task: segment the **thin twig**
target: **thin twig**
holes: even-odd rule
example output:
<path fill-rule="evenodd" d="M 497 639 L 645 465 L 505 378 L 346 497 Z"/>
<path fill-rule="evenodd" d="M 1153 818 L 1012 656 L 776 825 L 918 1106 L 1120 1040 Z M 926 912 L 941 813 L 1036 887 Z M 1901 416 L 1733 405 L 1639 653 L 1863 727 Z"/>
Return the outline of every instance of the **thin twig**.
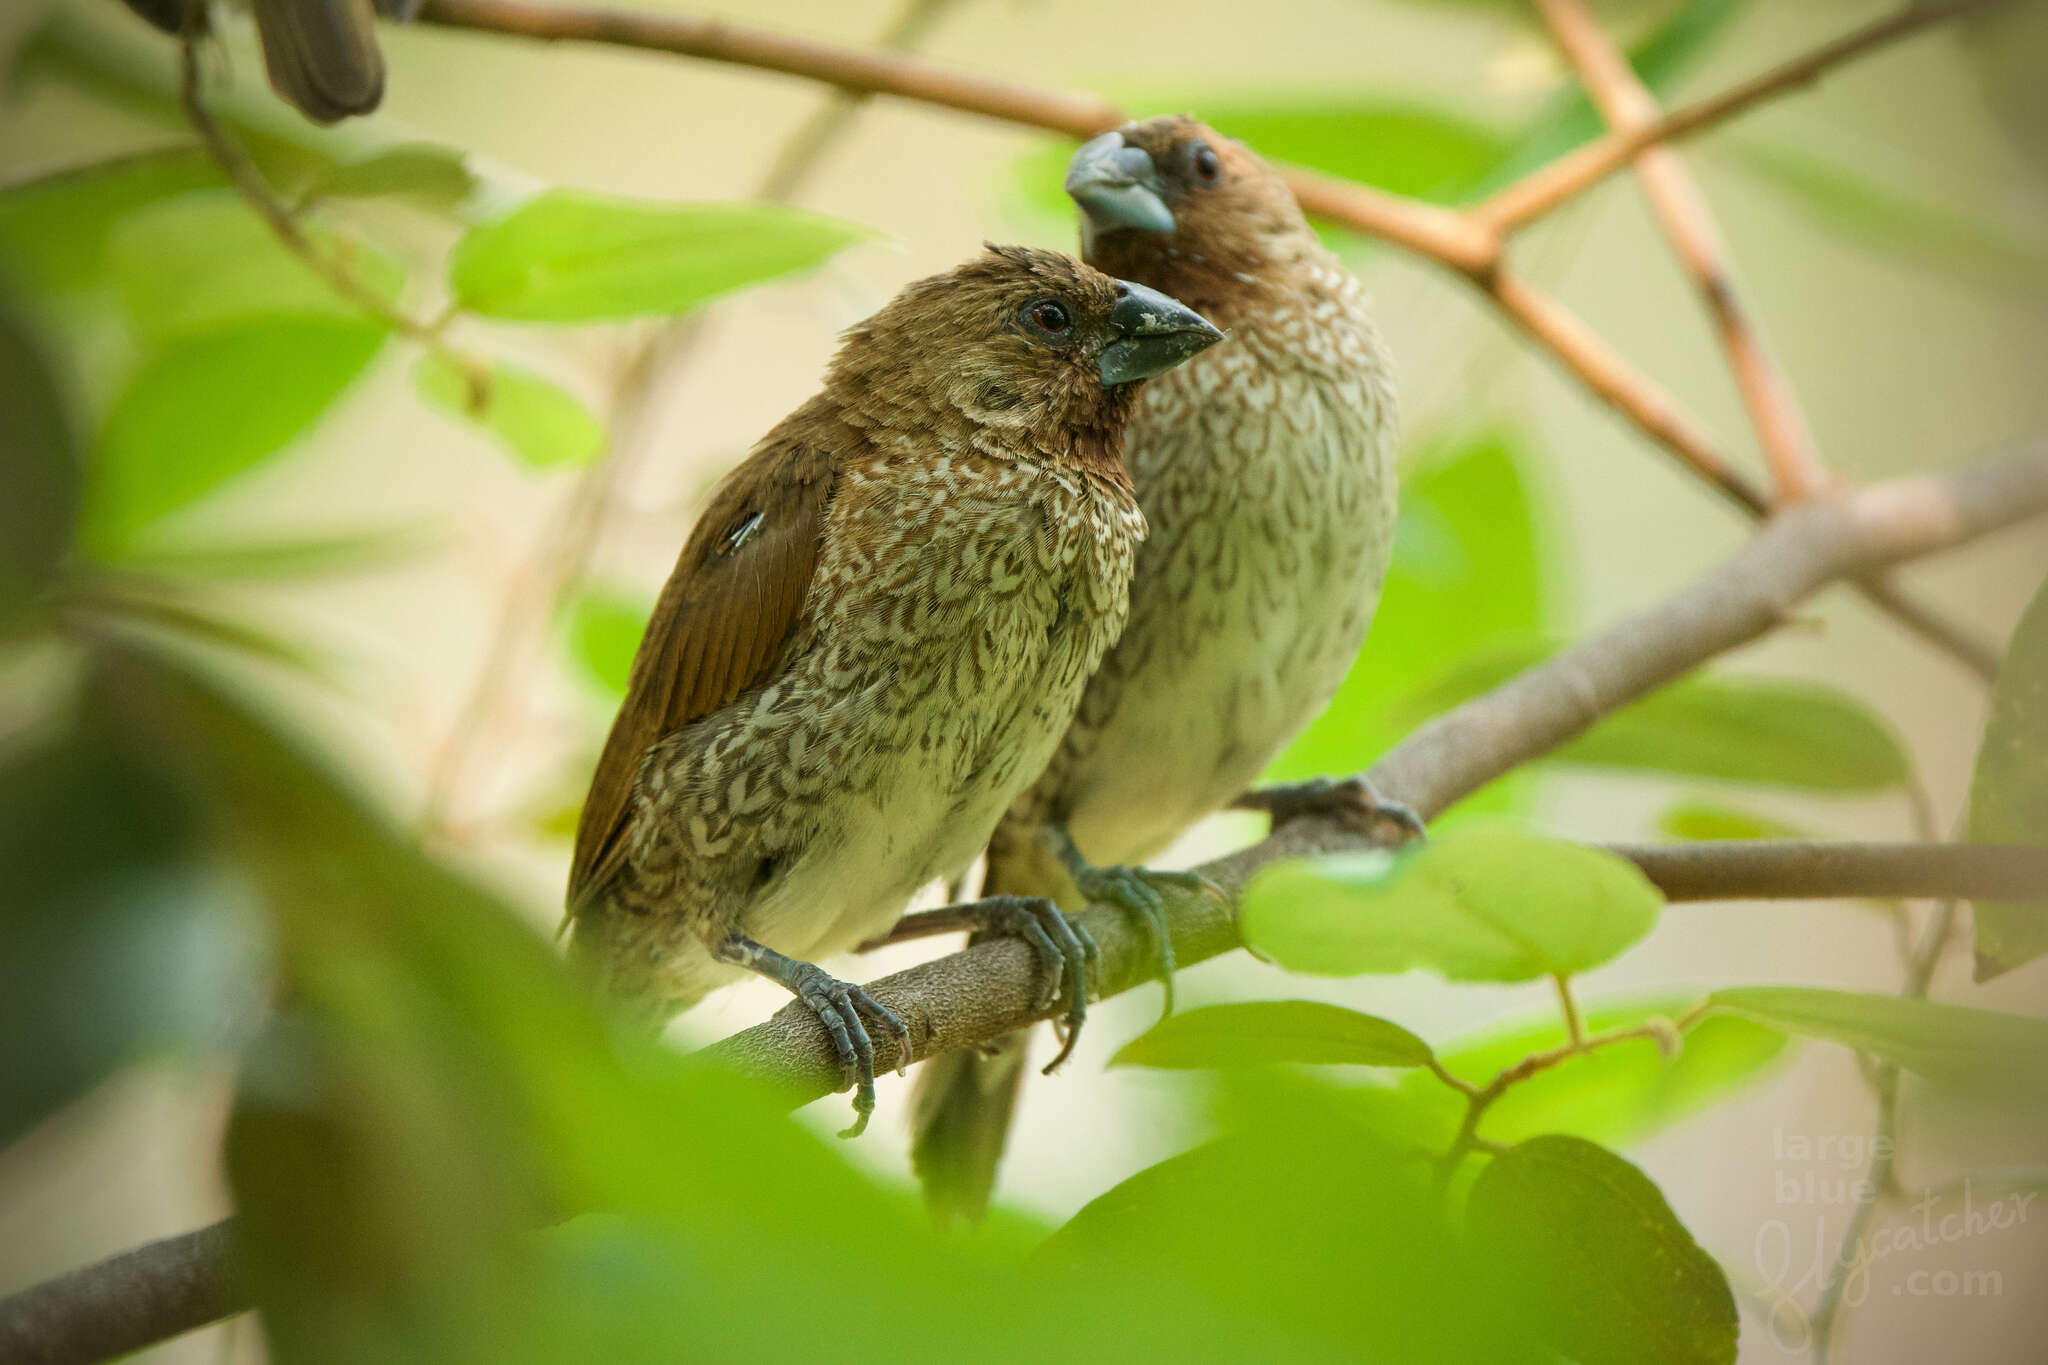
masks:
<path fill-rule="evenodd" d="M 1792 387 L 1737 299 L 1725 245 L 1704 198 L 1677 150 L 1659 143 L 1641 149 L 1635 159 L 1635 169 L 1654 214 L 1711 315 L 1752 426 L 1771 469 L 1778 501 L 1796 501 L 1810 495 L 1829 480 Z M 1604 119 L 1615 131 L 1625 133 L 1655 126 L 1660 113 L 1653 95 L 1581 0 L 1533 0 L 1559 45 L 1566 53 Z"/>
<path fill-rule="evenodd" d="M 1835 898 L 1931 898 L 2024 900 L 2048 897 L 2048 847 L 1909 843 L 1842 843 L 1762 840 L 1648 845 L 1614 844 L 1598 846 L 1637 865 L 1670 901 Z"/>
<path fill-rule="evenodd" d="M 1547 214 L 1623 168 L 1647 148 L 1678 141 L 1725 122 L 1767 100 L 1813 84 L 1834 69 L 1877 48 L 1947 20 L 2005 6 L 2014 0 L 1954 0 L 1950 3 L 1909 3 L 1893 14 L 1713 96 L 1671 112 L 1641 127 L 1618 129 L 1551 162 L 1496 192 L 1472 212 L 1477 221 L 1504 234 Z"/>

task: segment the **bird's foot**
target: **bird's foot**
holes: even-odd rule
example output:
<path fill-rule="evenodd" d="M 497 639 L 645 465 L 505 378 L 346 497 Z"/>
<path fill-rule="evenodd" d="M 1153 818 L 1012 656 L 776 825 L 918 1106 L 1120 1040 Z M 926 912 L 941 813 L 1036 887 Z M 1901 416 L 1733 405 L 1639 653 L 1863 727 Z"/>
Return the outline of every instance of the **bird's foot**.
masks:
<path fill-rule="evenodd" d="M 1067 1044 L 1054 1064 L 1065 1059 L 1086 1018 L 1091 981 L 1099 955 L 1096 943 L 1080 923 L 1047 898 L 999 895 L 956 907 L 960 913 L 975 915 L 983 931 L 1024 939 L 1038 956 L 1042 968 L 1041 987 L 1034 1007 L 1042 1011 L 1064 997 L 1067 1009 L 1053 1022 Z"/>
<path fill-rule="evenodd" d="M 1233 808 L 1267 811 L 1275 830 L 1294 820 L 1310 816 L 1331 817 L 1362 832 L 1395 844 L 1425 838 L 1427 829 L 1419 815 L 1407 804 L 1381 797 L 1363 776 L 1340 778 L 1319 777 L 1302 782 L 1252 789 L 1233 802 Z"/>
<path fill-rule="evenodd" d="M 846 1084 L 854 1089 L 855 1122 L 839 1135 L 850 1139 L 864 1132 L 875 1105 L 874 1042 L 866 1021 L 870 1019 L 896 1041 L 897 1072 L 902 1075 L 910 1050 L 909 1030 L 902 1020 L 860 986 L 837 979 L 813 964 L 792 959 L 736 934 L 717 947 L 719 959 L 739 965 L 779 983 L 814 1013 L 825 1027 L 838 1054 Z"/>

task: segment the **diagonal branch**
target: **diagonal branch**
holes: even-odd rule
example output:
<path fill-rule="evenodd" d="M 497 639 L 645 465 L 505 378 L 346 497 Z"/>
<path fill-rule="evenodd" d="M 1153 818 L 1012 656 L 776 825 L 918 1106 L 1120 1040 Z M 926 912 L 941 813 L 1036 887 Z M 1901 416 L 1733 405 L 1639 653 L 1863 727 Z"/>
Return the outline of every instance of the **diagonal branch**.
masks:
<path fill-rule="evenodd" d="M 1394 749 L 1367 775 L 1374 788 L 1433 816 L 1479 787 L 1566 742 L 1618 707 L 1779 625 L 1798 602 L 1830 583 L 1962 544 L 2048 511 L 2048 443 L 1951 471 L 1821 496 L 1784 514 L 1715 569 L 1680 593 L 1431 722 Z M 0 1303 L 0 1355 L 52 1365 L 78 1365 L 181 1333 L 248 1306 L 232 1280 L 226 1224 L 100 1262 Z M 1639 851 L 1645 869 L 1679 895 L 1974 894 L 2040 884 L 2048 859 L 2041 849 L 1868 846 L 1840 848 L 1761 843 Z M 1047 1015 L 1036 1004 L 1039 965 L 1018 939 L 982 943 L 872 983 L 868 989 L 909 1024 L 912 1061 L 990 1041 Z M 1301 819 L 1199 870 L 1233 901 L 1163 887 L 1176 954 L 1183 965 L 1207 960 L 1239 945 L 1233 902 L 1256 871 L 1279 859 L 1373 846 L 1368 838 L 1331 820 Z M 843 1085 L 843 1071 L 823 1027 L 807 1008 L 795 1004 L 705 1050 L 703 1056 L 781 1084 L 794 1104 L 821 1097 Z M 1152 978 L 1157 962 L 1147 935 L 1119 911 L 1092 905 L 1080 917 L 1101 948 L 1099 995 L 1115 995 Z M 877 1067 L 897 1065 L 894 1039 L 877 1039 Z M 124 1319 L 118 1344 L 109 1345 L 100 1319 Z"/>

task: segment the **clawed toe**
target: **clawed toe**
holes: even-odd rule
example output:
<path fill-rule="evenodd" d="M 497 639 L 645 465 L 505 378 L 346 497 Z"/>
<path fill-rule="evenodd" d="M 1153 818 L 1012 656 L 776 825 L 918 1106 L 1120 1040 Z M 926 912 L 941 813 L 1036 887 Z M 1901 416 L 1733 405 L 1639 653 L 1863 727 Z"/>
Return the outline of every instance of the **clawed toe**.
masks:
<path fill-rule="evenodd" d="M 1416 811 L 1405 803 L 1381 797 L 1364 777 L 1356 775 L 1339 779 L 1325 777 L 1248 792 L 1235 803 L 1240 808 L 1268 811 L 1275 829 L 1306 816 L 1334 817 L 1366 834 L 1377 834 L 1381 821 L 1390 821 L 1400 828 L 1403 841 L 1426 837 L 1426 826 Z"/>

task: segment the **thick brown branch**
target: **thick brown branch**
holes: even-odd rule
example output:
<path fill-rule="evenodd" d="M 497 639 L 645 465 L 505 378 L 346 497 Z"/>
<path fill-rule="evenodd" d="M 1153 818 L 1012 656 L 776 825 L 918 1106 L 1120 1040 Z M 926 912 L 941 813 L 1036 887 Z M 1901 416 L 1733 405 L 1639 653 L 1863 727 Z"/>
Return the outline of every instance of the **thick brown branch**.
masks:
<path fill-rule="evenodd" d="M 1910 3 L 1895 13 L 1718 94 L 1662 116 L 1642 126 L 1616 130 L 1549 163 L 1495 193 L 1474 211 L 1474 216 L 1491 229 L 1505 233 L 1546 214 L 1623 168 L 1646 148 L 1676 141 L 1724 122 L 1772 98 L 1815 83 L 1832 70 L 1879 47 L 1946 20 L 2011 4 L 2013 0 L 1952 0 L 1948 3 Z"/>
<path fill-rule="evenodd" d="M 243 1310 L 249 1305 L 232 1270 L 232 1226 L 224 1222 L 148 1244 L 57 1278 L 0 1301 L 0 1360 L 12 1365 L 82 1365 L 130 1353 Z"/>
<path fill-rule="evenodd" d="M 1731 841 L 1693 844 L 1607 846 L 1607 850 L 1636 864 L 1671 901 L 1855 898 L 2048 899 L 2048 847 L 1933 844 L 1838 844 L 1798 841 Z"/>

